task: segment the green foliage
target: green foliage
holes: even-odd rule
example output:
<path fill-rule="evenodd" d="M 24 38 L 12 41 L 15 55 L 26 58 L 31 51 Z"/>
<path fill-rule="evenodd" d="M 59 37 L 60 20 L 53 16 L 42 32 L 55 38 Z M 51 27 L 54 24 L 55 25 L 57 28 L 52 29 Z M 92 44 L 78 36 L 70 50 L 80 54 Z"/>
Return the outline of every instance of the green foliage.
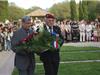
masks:
<path fill-rule="evenodd" d="M 5 1 L 0 1 L 0 21 L 3 21 L 8 18 L 8 1 L 7 0 Z"/>
<path fill-rule="evenodd" d="M 15 20 L 20 18 L 25 15 L 25 10 L 15 5 L 9 5 L 8 9 L 10 9 L 8 11 L 9 19 Z"/>
<path fill-rule="evenodd" d="M 99 16 L 100 16 L 100 1 L 98 0 L 92 0 L 94 1 L 88 0 L 90 1 L 83 0 L 79 2 L 79 8 L 78 5 L 78 4 L 75 3 L 75 0 L 70 0 L 70 2 L 66 0 L 64 2 L 55 4 L 50 8 L 47 10 L 52 13 L 56 16 L 57 20 L 62 20 L 68 18 L 66 19 L 71 18 L 73 20 L 77 20 L 78 18 L 76 17 L 79 17 L 79 20 L 85 19 L 86 20 L 93 20 Z M 17 6 L 13 3 L 9 3 L 9 6 L 8 4 L 8 0 L 3 0 L 5 1 L 0 1 L 0 21 L 4 21 L 6 19 L 11 19 L 15 20 L 20 18 L 25 15 L 37 9 L 41 9 L 41 8 L 36 6 L 28 9 L 26 10 Z M 79 14 L 76 13 L 79 12 Z M 78 8 L 78 10 L 76 9 Z"/>
<path fill-rule="evenodd" d="M 82 1 L 82 6 L 83 12 L 84 16 L 83 14 L 83 19 L 88 20 L 88 6 L 87 1 Z"/>
<path fill-rule="evenodd" d="M 88 1 L 82 0 L 84 1 L 80 1 L 79 6 L 79 20 L 85 19 L 86 20 L 95 20 L 96 16 L 97 18 L 98 13 L 100 13 L 98 10 L 100 10 L 99 6 L 100 8 L 100 3 L 99 5 L 100 2 L 96 0 L 94 1 Z"/>
<path fill-rule="evenodd" d="M 57 19 L 62 20 L 68 18 L 72 17 L 70 18 L 73 19 L 77 20 L 79 16 L 79 20 L 85 19 L 86 20 L 94 20 L 99 14 L 99 8 L 100 10 L 99 6 L 100 8 L 99 4 L 100 6 L 100 2 L 96 0 L 94 1 L 89 1 L 83 0 L 78 3 L 80 4 L 76 4 L 75 1 L 76 0 L 71 0 L 70 3 L 66 0 L 65 2 L 55 4 L 48 10 L 51 12 L 55 14 L 57 18 Z M 80 14 L 77 13 L 78 11 L 79 13 Z"/>
<path fill-rule="evenodd" d="M 79 5 L 79 20 L 82 20 L 84 16 L 82 6 L 82 2 L 80 0 Z"/>
<path fill-rule="evenodd" d="M 75 0 L 71 0 L 70 3 L 71 15 L 71 19 L 73 20 L 77 20 L 77 11 L 76 4 Z"/>
<path fill-rule="evenodd" d="M 55 15 L 58 20 L 62 20 L 68 18 L 70 18 L 70 9 L 69 2 L 68 1 L 64 1 L 64 2 L 56 4 L 54 4 L 50 9 L 49 7 L 49 11 Z"/>
<path fill-rule="evenodd" d="M 100 1 L 98 1 L 96 6 L 96 10 L 97 16 L 100 16 Z"/>
<path fill-rule="evenodd" d="M 88 1 L 88 19 L 91 20 L 95 20 L 96 16 L 96 11 L 95 13 L 96 9 L 96 2 L 98 1 Z M 92 13 L 91 14 L 91 12 L 92 12 Z"/>

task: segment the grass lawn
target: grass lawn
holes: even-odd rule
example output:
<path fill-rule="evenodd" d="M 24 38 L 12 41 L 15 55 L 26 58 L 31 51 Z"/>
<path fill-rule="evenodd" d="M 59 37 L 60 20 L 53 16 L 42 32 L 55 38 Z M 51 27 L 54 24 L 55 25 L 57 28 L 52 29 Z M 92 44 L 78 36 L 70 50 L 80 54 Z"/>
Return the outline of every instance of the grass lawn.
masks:
<path fill-rule="evenodd" d="M 99 60 L 100 58 L 100 52 L 78 52 L 74 53 L 73 51 L 73 53 L 69 53 L 68 51 L 68 53 L 66 52 L 62 52 L 60 53 L 61 59 L 60 57 L 61 61 L 72 61 L 85 60 Z M 41 62 L 39 58 L 40 57 L 36 55 L 36 62 L 40 63 Z"/>
<path fill-rule="evenodd" d="M 72 53 L 62 52 L 60 53 L 61 59 L 61 61 L 70 61 L 75 60 L 73 61 L 82 60 L 96 60 L 100 59 L 100 52 L 93 52 L 95 53 L 91 52 L 87 52 L 81 53 L 83 52 L 79 53 L 81 52 Z"/>
<path fill-rule="evenodd" d="M 60 55 L 61 57 L 61 61 L 72 61 L 76 60 L 74 61 L 81 60 L 99 60 L 100 58 L 100 52 L 79 52 L 82 51 L 89 51 L 93 50 L 91 51 L 96 50 L 100 50 L 100 48 L 92 47 L 77 47 L 67 46 L 63 46 L 61 49 Z M 59 74 L 57 75 L 100 75 L 100 62 L 89 62 L 91 63 L 85 62 L 87 63 L 74 63 L 60 64 L 59 70 Z M 37 64 L 36 69 L 35 71 L 36 75 L 44 75 L 43 65 L 38 65 Z M 18 71 L 16 69 L 14 70 L 12 75 L 18 75 Z M 36 55 L 36 62 L 42 62 L 39 60 L 39 56 Z"/>
<path fill-rule="evenodd" d="M 68 46 L 65 46 L 61 47 L 61 52 L 65 52 L 78 51 L 85 51 L 96 50 L 100 50 L 100 48 L 94 47 L 78 47 Z"/>
<path fill-rule="evenodd" d="M 57 75 L 100 75 L 100 63 L 96 63 L 98 62 L 94 63 L 81 63 L 67 64 L 61 64 L 59 70 L 59 74 Z"/>
<path fill-rule="evenodd" d="M 91 62 L 93 63 L 79 63 L 65 64 L 60 64 L 59 71 L 58 75 L 100 75 L 100 63 L 96 62 Z M 37 65 L 36 67 L 35 74 L 38 75 L 44 75 L 44 73 L 43 66 L 41 65 Z M 18 75 L 18 71 L 15 69 L 12 75 Z"/>

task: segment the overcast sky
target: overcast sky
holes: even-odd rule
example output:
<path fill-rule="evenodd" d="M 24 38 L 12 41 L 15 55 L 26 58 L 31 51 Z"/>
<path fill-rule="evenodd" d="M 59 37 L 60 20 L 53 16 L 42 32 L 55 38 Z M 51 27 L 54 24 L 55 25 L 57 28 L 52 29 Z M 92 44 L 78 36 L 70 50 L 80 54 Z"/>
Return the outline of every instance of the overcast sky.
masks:
<path fill-rule="evenodd" d="M 9 4 L 10 2 L 14 2 L 17 6 L 27 9 L 33 7 L 31 6 L 36 6 L 40 7 L 44 9 L 49 8 L 54 4 L 56 3 L 66 1 L 64 0 L 8 0 Z M 78 1 L 80 0 L 75 0 Z"/>

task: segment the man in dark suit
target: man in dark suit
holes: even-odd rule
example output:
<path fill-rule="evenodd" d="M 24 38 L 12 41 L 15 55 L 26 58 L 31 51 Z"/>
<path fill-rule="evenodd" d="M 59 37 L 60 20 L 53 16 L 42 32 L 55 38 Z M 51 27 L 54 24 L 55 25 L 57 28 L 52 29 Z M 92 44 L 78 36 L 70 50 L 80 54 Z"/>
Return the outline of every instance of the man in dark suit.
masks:
<path fill-rule="evenodd" d="M 43 63 L 44 68 L 45 72 L 45 75 L 57 75 L 58 71 L 59 65 L 60 60 L 59 53 L 60 50 L 58 49 L 53 51 L 49 50 L 44 52 L 40 54 L 40 58 Z M 49 32 L 53 32 L 53 31 L 57 33 L 58 36 L 59 34 L 59 38 L 63 39 L 62 34 L 61 36 L 61 31 L 59 27 L 54 25 L 55 19 L 55 17 L 54 16 L 50 14 L 46 14 L 45 19 L 46 24 L 44 25 L 44 29 L 48 31 Z M 60 45 L 62 45 L 61 43 Z M 45 37 L 45 36 L 44 35 L 44 37 Z M 47 37 L 47 39 L 48 39 L 48 38 Z"/>
<path fill-rule="evenodd" d="M 35 61 L 34 56 L 34 52 L 31 52 L 31 49 L 29 52 L 29 49 L 25 48 L 20 48 L 20 50 L 18 50 L 16 49 L 16 45 L 19 41 L 23 39 L 33 32 L 32 28 L 31 30 L 30 28 L 31 24 L 31 18 L 28 16 L 24 16 L 22 19 L 22 27 L 15 32 L 11 40 L 12 49 L 15 53 L 15 65 L 19 72 L 19 75 L 34 75 Z"/>

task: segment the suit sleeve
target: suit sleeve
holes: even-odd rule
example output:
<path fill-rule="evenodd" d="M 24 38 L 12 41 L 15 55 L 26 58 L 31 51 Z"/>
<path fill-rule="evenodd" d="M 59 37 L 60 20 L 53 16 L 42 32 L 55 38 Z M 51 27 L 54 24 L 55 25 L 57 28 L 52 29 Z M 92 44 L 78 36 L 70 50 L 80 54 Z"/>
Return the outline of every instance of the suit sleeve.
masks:
<path fill-rule="evenodd" d="M 63 45 L 64 41 L 64 39 L 61 33 L 61 31 L 60 27 L 57 26 L 57 31 L 59 35 L 59 36 L 62 41 L 60 45 L 61 47 Z"/>
<path fill-rule="evenodd" d="M 19 39 L 20 34 L 19 36 L 18 32 L 15 32 L 12 38 L 11 39 L 11 48 L 13 51 L 14 52 L 18 54 L 25 55 L 28 53 L 23 49 L 21 49 L 17 50 L 16 47 L 18 45 L 16 45 L 19 41 L 20 37 Z"/>

